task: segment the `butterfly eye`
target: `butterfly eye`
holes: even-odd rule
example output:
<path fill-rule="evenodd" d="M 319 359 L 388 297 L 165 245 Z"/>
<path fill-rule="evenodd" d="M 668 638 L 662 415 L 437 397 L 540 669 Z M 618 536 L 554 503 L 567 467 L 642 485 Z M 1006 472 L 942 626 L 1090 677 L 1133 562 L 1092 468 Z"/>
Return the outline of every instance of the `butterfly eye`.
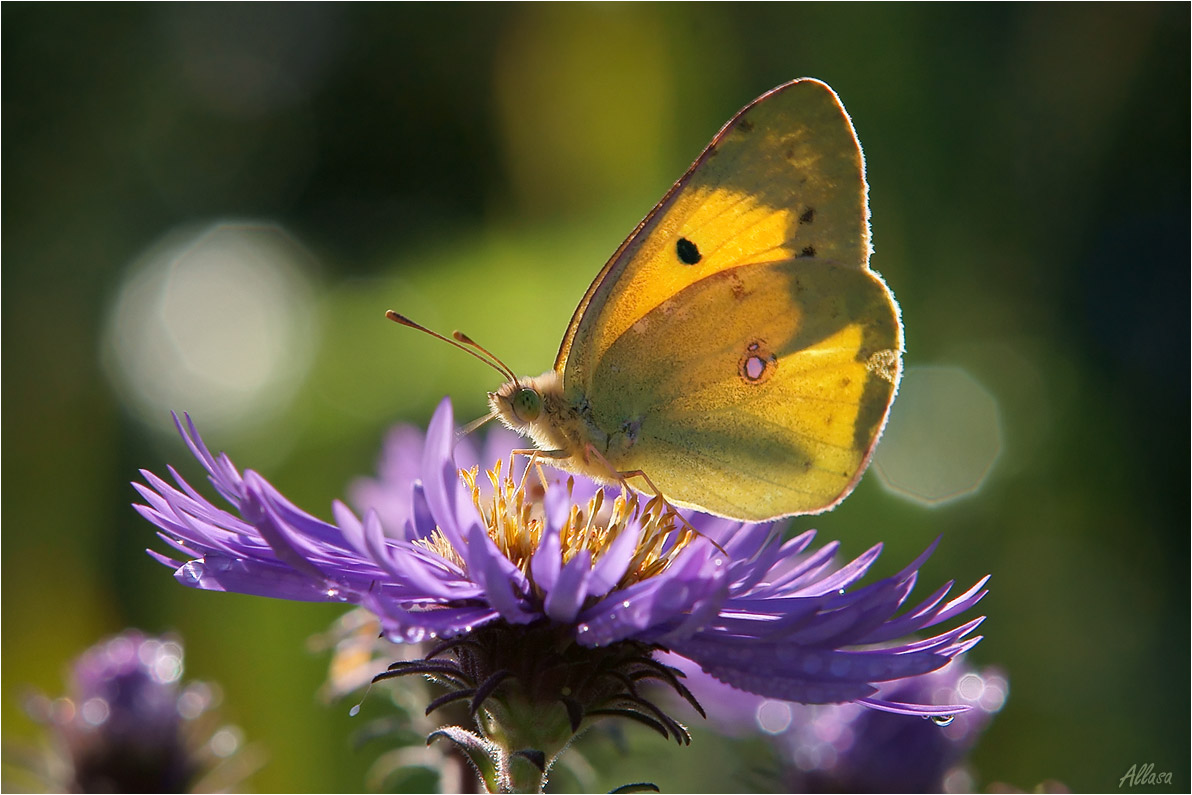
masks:
<path fill-rule="evenodd" d="M 520 421 L 529 423 L 534 421 L 540 416 L 542 408 L 542 400 L 538 392 L 529 388 L 520 388 L 513 398 L 512 405 L 514 414 Z"/>

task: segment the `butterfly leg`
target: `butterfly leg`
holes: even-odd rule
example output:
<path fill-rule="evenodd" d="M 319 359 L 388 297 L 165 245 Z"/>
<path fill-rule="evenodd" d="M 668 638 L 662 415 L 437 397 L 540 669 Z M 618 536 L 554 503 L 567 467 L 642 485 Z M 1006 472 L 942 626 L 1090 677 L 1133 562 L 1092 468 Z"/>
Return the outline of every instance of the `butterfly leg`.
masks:
<path fill-rule="evenodd" d="M 605 477 L 608 481 L 619 483 L 624 489 L 650 494 L 664 506 L 666 515 L 677 519 L 684 527 L 686 531 L 696 536 L 705 538 L 723 554 L 728 555 L 721 545 L 698 530 L 667 500 L 665 496 L 643 470 L 618 471 L 595 446 L 589 443 L 584 450 L 584 463 L 596 462 L 607 473 Z M 541 450 L 536 448 L 511 450 L 511 455 L 523 455 L 531 459 L 531 463 L 535 463 L 540 459 L 564 460 L 573 457 L 564 450 Z M 637 489 L 630 484 L 629 480 L 636 477 L 645 482 L 647 490 Z M 588 471 L 588 475 L 600 480 L 601 478 L 594 473 Z M 543 475 L 543 482 L 545 487 L 545 479 Z"/>
<path fill-rule="evenodd" d="M 628 482 L 630 478 L 637 477 L 644 481 L 648 488 L 650 493 L 665 506 L 666 515 L 676 518 L 690 533 L 706 539 L 722 553 L 727 556 L 727 552 L 715 540 L 708 537 L 695 528 L 671 503 L 643 470 L 618 471 L 590 442 L 586 447 L 586 454 L 597 460 L 613 474 L 623 487 L 632 488 Z"/>
<path fill-rule="evenodd" d="M 560 451 L 546 451 L 536 448 L 516 449 L 510 451 L 509 466 L 510 473 L 514 472 L 514 456 L 519 455 L 528 458 L 527 467 L 523 474 L 522 481 L 518 488 L 523 488 L 532 466 L 537 473 L 540 485 L 544 493 L 549 484 L 542 468 L 541 458 L 555 458 L 560 457 L 549 454 L 553 452 L 562 452 Z"/>

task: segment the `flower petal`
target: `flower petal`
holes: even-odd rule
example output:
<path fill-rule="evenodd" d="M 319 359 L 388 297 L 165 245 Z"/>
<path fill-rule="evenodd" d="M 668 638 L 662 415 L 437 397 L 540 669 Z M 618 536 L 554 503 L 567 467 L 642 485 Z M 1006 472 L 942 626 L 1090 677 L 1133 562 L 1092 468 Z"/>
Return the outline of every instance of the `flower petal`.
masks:
<path fill-rule="evenodd" d="M 585 548 L 563 567 L 553 586 L 546 596 L 544 607 L 547 616 L 558 623 L 569 623 L 574 620 L 587 595 L 586 583 L 591 572 L 591 552 Z"/>

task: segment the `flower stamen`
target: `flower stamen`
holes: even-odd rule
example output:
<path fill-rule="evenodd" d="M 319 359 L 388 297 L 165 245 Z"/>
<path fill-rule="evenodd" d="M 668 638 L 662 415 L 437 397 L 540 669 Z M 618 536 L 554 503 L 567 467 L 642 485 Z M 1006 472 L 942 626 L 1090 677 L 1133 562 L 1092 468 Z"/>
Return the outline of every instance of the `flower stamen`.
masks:
<path fill-rule="evenodd" d="M 622 492 L 609 503 L 604 489 L 598 489 L 585 505 L 571 501 L 575 479 L 543 484 L 541 495 L 528 493 L 526 472 L 517 483 L 499 458 L 485 474 L 492 490 L 479 488 L 479 469 L 459 470 L 459 476 L 471 494 L 472 501 L 489 536 L 500 551 L 523 573 L 529 573 L 531 559 L 538 551 L 546 526 L 543 502 L 548 488 L 566 488 L 570 504 L 568 514 L 559 530 L 562 563 L 567 564 L 583 551 L 589 551 L 593 565 L 607 552 L 624 531 L 638 534 L 637 546 L 626 572 L 618 584 L 621 588 L 662 573 L 695 536 L 690 531 L 676 523 L 673 514 L 658 497 L 651 498 L 643 507 L 637 494 Z M 432 549 L 455 563 L 459 561 L 458 553 L 446 555 L 441 547 L 446 540 L 436 532 Z"/>

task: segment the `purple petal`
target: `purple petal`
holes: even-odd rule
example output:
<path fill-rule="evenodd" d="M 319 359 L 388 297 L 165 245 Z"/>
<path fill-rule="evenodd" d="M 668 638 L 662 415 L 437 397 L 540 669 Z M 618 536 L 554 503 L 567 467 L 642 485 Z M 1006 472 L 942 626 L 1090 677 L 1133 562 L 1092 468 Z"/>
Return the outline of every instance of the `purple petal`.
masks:
<path fill-rule="evenodd" d="M 218 460 L 212 455 L 201 438 L 189 414 L 184 414 L 186 423 L 184 428 L 176 413 L 172 413 L 175 424 L 187 446 L 208 472 L 210 481 L 219 493 L 230 503 L 238 507 L 242 489 L 241 477 L 226 455 L 221 455 Z"/>
<path fill-rule="evenodd" d="M 558 526 L 549 520 L 548 510 L 548 520 L 543 532 L 539 545 L 531 560 L 531 573 L 538 588 L 546 592 L 552 591 L 555 587 L 562 565 L 561 539 Z"/>
<path fill-rule="evenodd" d="M 524 609 L 505 566 L 501 565 L 502 561 L 508 566 L 508 562 L 481 527 L 477 526 L 473 528 L 467 546 L 467 562 L 470 575 L 483 589 L 489 604 L 498 611 L 505 620 L 516 624 L 527 623 L 538 616 Z"/>
<path fill-rule="evenodd" d="M 602 597 L 609 593 L 626 573 L 635 553 L 641 529 L 635 523 L 623 529 L 616 539 L 605 550 L 593 568 L 588 585 L 588 591 L 591 596 Z"/>
<path fill-rule="evenodd" d="M 203 590 L 222 591 L 301 601 L 342 601 L 339 595 L 309 578 L 281 565 L 232 559 L 216 555 L 209 555 L 203 558 L 188 562 L 177 569 L 174 578 L 184 585 Z"/>
<path fill-rule="evenodd" d="M 574 620 L 587 595 L 586 583 L 591 571 L 591 552 L 585 548 L 563 567 L 552 588 L 547 594 L 544 605 L 547 616 L 559 623 L 568 623 Z"/>
<path fill-rule="evenodd" d="M 300 553 L 296 547 L 301 541 L 301 537 L 291 531 L 280 519 L 270 505 L 264 501 L 261 494 L 254 487 L 259 476 L 251 471 L 245 474 L 248 493 L 242 504 L 242 511 L 273 550 L 279 560 L 301 574 L 317 580 L 323 580 L 327 577 L 319 568 Z"/>
<path fill-rule="evenodd" d="M 459 486 L 457 471 L 452 455 L 454 440 L 453 416 L 450 401 L 445 398 L 436 409 L 429 425 L 423 455 L 422 471 L 425 496 L 436 525 L 456 549 L 462 549 L 464 545 L 464 535 L 455 513 L 455 491 Z"/>

